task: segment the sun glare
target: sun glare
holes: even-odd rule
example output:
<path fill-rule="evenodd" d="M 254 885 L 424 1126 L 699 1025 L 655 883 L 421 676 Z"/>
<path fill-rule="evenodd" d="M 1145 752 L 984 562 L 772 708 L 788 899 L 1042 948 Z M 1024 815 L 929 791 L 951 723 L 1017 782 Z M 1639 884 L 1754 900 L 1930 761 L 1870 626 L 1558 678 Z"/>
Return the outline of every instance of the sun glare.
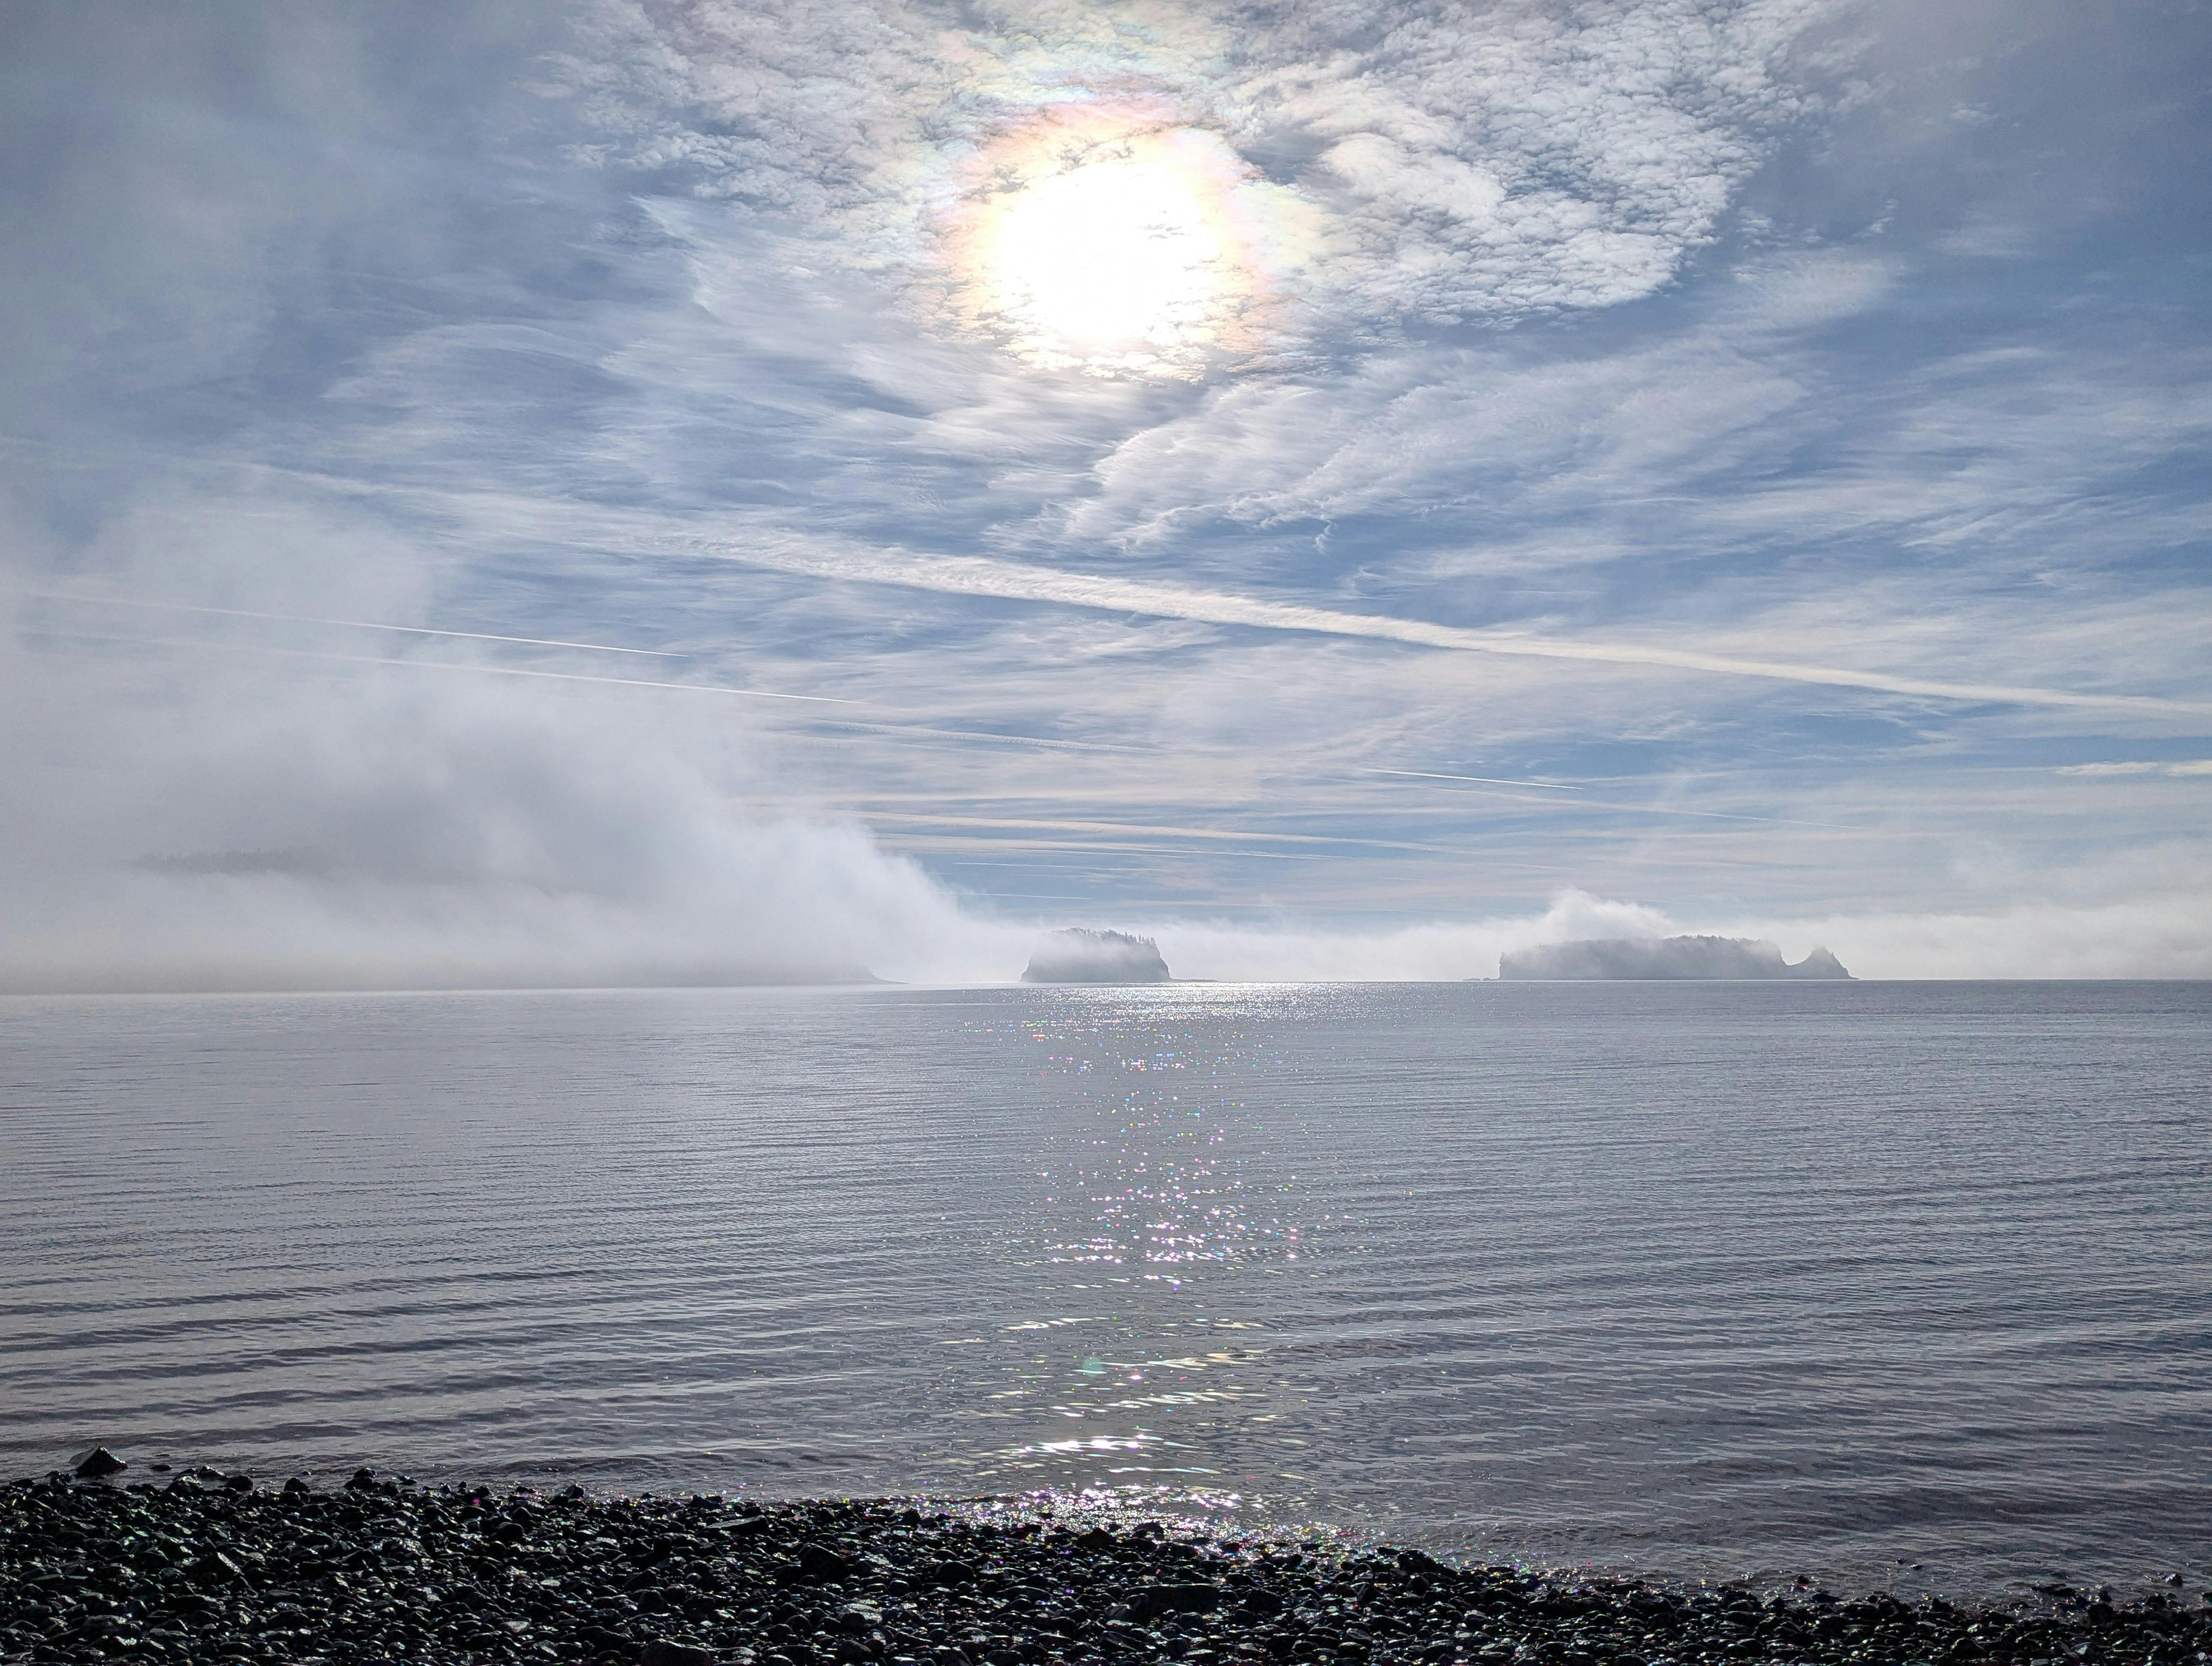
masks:
<path fill-rule="evenodd" d="M 1253 319 L 1267 296 L 1244 204 L 1238 200 L 1249 171 L 1218 137 L 1189 127 L 1115 128 L 1111 117 L 1055 118 L 1035 130 L 1007 135 L 977 159 L 981 183 L 967 193 L 951 236 L 960 312 L 967 322 L 1000 335 L 1014 350 L 1037 364 L 1104 374 L 1194 375 L 1211 357 L 1250 349 Z"/>
<path fill-rule="evenodd" d="M 1171 356 L 1206 343 L 1235 276 L 1223 233 L 1187 173 L 1157 161 L 1128 157 L 1094 161 L 1036 182 L 1015 194 L 1000 212 L 992 257 L 998 308 L 1046 344 L 1076 358 Z"/>

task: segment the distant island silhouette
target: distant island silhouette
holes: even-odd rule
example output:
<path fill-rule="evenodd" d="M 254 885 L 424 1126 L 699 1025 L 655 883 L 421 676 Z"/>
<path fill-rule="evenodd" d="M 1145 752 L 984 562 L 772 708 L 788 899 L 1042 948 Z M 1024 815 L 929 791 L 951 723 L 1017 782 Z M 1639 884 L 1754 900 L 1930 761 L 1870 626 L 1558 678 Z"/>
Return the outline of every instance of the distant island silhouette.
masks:
<path fill-rule="evenodd" d="M 1816 947 L 1801 963 L 1788 963 L 1778 945 L 1765 940 L 1708 936 L 1680 936 L 1663 939 L 1583 939 L 1509 952 L 1500 958 L 1499 978 L 1516 981 L 1710 981 L 1801 979 L 1854 981 L 1831 951 Z"/>
<path fill-rule="evenodd" d="M 1026 983 L 1072 984 L 1119 984 L 1165 982 L 1172 977 L 1155 940 L 1114 931 L 1073 927 L 1056 931 L 1035 952 L 1020 980 Z"/>

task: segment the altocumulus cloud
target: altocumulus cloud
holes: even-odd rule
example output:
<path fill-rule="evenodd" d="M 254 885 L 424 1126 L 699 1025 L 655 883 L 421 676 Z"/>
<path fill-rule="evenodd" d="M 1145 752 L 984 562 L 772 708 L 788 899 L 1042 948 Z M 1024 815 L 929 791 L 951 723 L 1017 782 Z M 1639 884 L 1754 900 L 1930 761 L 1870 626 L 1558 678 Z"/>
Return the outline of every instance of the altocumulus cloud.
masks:
<path fill-rule="evenodd" d="M 1835 27 L 1848 9 L 1827 0 L 1630 0 L 1569 9 L 1536 0 L 1499 5 L 1387 3 L 1222 9 L 1165 3 L 1130 9 L 1062 3 L 950 10 L 919 3 L 741 4 L 730 0 L 599 0 L 554 78 L 589 107 L 603 135 L 585 151 L 781 216 L 830 258 L 896 274 L 921 297 L 963 280 L 942 268 L 938 234 L 964 194 L 988 193 L 1002 182 L 963 170 L 998 136 L 1047 112 L 1100 104 L 1126 107 L 1132 131 L 1199 129 L 1228 139 L 1281 217 L 1291 324 L 1279 348 L 1328 352 L 1365 329 L 1606 306 L 1650 294 L 1714 231 L 1736 186 L 1765 155 L 1778 130 L 1832 99 L 1848 58 Z"/>

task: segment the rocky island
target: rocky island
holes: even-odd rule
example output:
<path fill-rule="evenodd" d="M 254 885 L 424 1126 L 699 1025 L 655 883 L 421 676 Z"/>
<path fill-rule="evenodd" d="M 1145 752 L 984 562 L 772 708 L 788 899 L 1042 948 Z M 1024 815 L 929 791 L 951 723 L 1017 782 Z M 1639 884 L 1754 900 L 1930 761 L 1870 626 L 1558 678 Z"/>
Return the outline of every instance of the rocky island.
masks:
<path fill-rule="evenodd" d="M 1798 979 L 1854 981 L 1831 951 L 1814 947 L 1802 962 L 1789 964 L 1776 944 L 1759 939 L 1691 935 L 1659 939 L 1584 939 L 1508 952 L 1500 958 L 1499 978 L 1515 981 L 1714 981 Z"/>
<path fill-rule="evenodd" d="M 1020 981 L 1034 984 L 1125 984 L 1166 982 L 1171 976 L 1155 940 L 1115 931 L 1073 927 L 1054 932 L 1033 955 Z"/>

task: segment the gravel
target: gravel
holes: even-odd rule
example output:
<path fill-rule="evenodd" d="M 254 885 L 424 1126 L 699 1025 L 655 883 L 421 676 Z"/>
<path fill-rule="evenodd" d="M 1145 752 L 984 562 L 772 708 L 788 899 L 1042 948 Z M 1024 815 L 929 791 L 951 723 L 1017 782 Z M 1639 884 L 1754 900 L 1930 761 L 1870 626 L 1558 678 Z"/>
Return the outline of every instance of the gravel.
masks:
<path fill-rule="evenodd" d="M 2105 1663 L 2212 1666 L 2212 1610 L 2177 1592 L 2114 1605 L 2106 1594 L 2050 1587 L 2028 1607 L 1970 1607 L 1727 1586 L 1690 1589 L 1495 1566 L 1448 1567 L 1416 1551 L 1346 1550 L 1260 1534 L 1219 1541 L 1149 1523 L 1115 1527 L 1000 1508 L 951 1512 L 902 1500 L 758 1505 L 711 1497 L 606 1497 L 451 1487 L 433 1490 L 362 1471 L 342 1489 L 269 1488 L 201 1468 L 152 1484 L 53 1477 L 0 1487 L 0 1661 L 613 1661 L 645 1666 L 808 1666 L 883 1662 L 934 1666 L 1031 1666 L 1048 1662 L 1479 1663 L 1480 1666 L 1631 1666 L 1747 1661 Z"/>

